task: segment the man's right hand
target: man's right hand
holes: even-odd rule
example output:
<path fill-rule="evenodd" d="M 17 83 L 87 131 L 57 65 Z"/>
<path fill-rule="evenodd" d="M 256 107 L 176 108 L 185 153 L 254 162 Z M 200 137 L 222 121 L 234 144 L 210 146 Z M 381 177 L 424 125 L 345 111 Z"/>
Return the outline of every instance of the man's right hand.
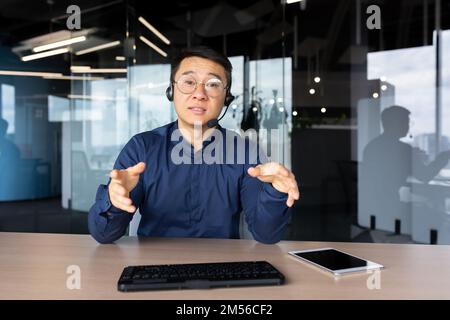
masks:
<path fill-rule="evenodd" d="M 111 180 L 108 189 L 109 195 L 111 202 L 116 208 L 132 213 L 136 212 L 136 207 L 134 206 L 130 197 L 130 193 L 136 186 L 139 180 L 140 174 L 144 172 L 145 168 L 145 162 L 140 162 L 134 166 L 121 170 L 112 170 L 110 174 Z"/>

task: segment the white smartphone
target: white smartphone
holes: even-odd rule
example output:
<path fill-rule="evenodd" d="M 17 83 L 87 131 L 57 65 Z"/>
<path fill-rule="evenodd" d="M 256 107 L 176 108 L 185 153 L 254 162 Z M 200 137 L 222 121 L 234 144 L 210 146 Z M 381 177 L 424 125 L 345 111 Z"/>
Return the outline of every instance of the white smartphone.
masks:
<path fill-rule="evenodd" d="M 317 249 L 293 251 L 287 252 L 296 258 L 312 264 L 336 275 L 341 275 L 354 272 L 357 272 L 384 268 L 384 266 L 380 264 L 351 255 L 333 248 L 321 248 Z"/>

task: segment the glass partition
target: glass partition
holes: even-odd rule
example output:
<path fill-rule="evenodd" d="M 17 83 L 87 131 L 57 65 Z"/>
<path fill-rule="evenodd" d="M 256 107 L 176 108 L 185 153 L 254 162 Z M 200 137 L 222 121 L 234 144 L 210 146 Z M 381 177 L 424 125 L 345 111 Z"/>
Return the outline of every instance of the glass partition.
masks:
<path fill-rule="evenodd" d="M 181 49 L 204 44 L 227 55 L 233 66 L 233 85 L 231 91 L 235 98 L 220 123 L 224 128 L 239 131 L 255 130 L 270 159 L 282 163 L 294 172 L 303 196 L 294 206 L 285 239 L 369 242 L 427 243 L 450 244 L 449 199 L 450 165 L 448 161 L 450 146 L 450 64 L 450 6 L 443 0 L 371 2 L 363 0 L 303 0 L 298 2 L 273 0 L 201 2 L 197 1 L 175 1 L 164 3 L 137 1 L 83 1 L 75 1 L 81 10 L 80 29 L 68 29 L 67 3 L 51 1 L 39 3 L 29 8 L 12 2 L 0 6 L 0 93 L 0 167 L 10 169 L 0 171 L 0 230 L 17 231 L 87 233 L 87 213 L 94 200 L 98 185 L 106 183 L 118 153 L 133 135 L 159 127 L 177 119 L 173 104 L 166 98 L 165 91 L 169 84 L 171 60 Z M 37 58 L 30 58 L 37 48 L 61 40 L 74 41 L 58 54 Z M 380 10 L 367 12 L 370 5 Z"/>

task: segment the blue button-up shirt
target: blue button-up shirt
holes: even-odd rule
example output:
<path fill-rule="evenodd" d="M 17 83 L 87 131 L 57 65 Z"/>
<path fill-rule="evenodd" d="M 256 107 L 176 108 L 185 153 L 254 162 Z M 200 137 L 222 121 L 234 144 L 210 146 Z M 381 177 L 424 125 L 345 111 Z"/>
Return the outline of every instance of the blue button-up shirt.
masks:
<path fill-rule="evenodd" d="M 280 240 L 289 220 L 291 210 L 286 204 L 287 194 L 278 191 L 272 186 L 248 175 L 247 169 L 267 160 L 261 150 L 254 152 L 257 146 L 233 132 L 218 126 L 218 135 L 214 134 L 203 142 L 203 148 L 197 151 L 179 135 L 173 134 L 178 127 L 177 121 L 162 127 L 135 135 L 125 146 L 120 153 L 114 165 L 114 169 L 125 169 L 140 162 L 146 162 L 145 171 L 140 175 L 138 185 L 129 193 L 134 205 L 139 208 L 141 219 L 137 232 L 139 236 L 239 238 L 240 213 L 244 214 L 249 229 L 255 240 L 265 243 L 274 243 Z M 133 215 L 114 207 L 109 200 L 108 185 L 99 185 L 95 201 L 89 212 L 88 224 L 91 235 L 100 243 L 110 243 L 124 235 Z M 245 157 L 242 157 L 242 148 L 238 150 L 238 145 L 244 145 Z M 209 159 L 205 156 L 207 151 Z"/>

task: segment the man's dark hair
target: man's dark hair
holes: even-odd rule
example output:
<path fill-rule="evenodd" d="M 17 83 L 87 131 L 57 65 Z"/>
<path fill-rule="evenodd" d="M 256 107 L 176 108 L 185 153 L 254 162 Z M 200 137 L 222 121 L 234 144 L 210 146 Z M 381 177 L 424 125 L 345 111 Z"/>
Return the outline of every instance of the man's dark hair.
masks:
<path fill-rule="evenodd" d="M 224 55 L 208 47 L 204 46 L 198 46 L 190 48 L 184 50 L 174 59 L 172 63 L 172 67 L 170 80 L 173 84 L 175 75 L 178 70 L 181 63 L 184 59 L 191 57 L 198 57 L 210 60 L 215 62 L 219 64 L 224 67 L 227 82 L 226 86 L 228 91 L 230 90 L 231 86 L 231 79 L 232 67 L 231 63 L 228 58 Z"/>

